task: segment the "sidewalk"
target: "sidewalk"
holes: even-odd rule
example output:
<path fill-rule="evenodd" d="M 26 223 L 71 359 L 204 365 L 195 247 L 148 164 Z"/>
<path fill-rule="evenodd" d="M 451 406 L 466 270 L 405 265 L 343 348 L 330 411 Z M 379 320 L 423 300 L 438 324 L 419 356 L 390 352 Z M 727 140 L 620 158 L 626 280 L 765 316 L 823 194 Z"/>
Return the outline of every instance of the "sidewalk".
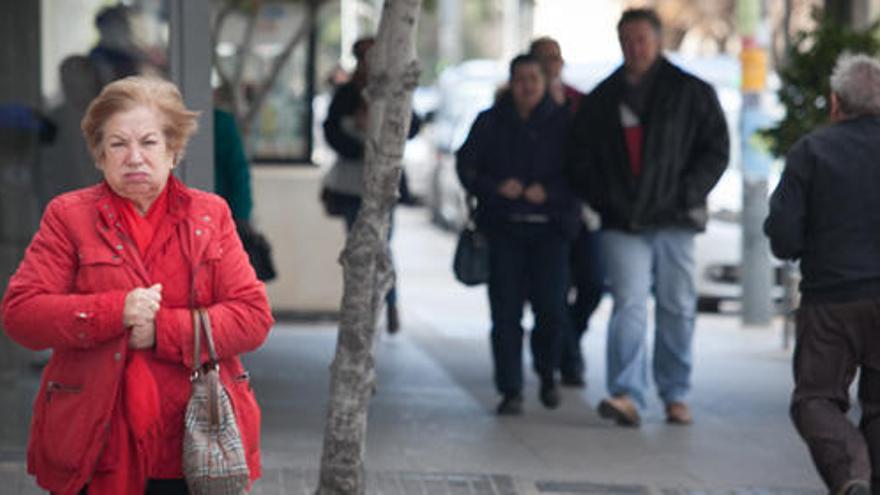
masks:
<path fill-rule="evenodd" d="M 488 336 L 488 311 L 484 288 L 469 289 L 454 283 L 449 268 L 455 236 L 430 228 L 423 210 L 398 209 L 394 249 L 400 275 L 402 332 L 392 337 L 383 332 L 377 344 L 378 391 L 371 404 L 366 463 L 371 493 L 411 495 L 426 494 L 817 494 L 824 493 L 804 447 L 787 418 L 787 402 L 791 387 L 790 354 L 781 349 L 781 329 L 741 330 L 736 316 L 701 315 L 697 322 L 696 361 L 692 402 L 696 422 L 688 428 L 665 425 L 661 405 L 653 396 L 640 429 L 621 429 L 599 418 L 594 407 L 604 395 L 604 341 L 609 302 L 603 301 L 584 343 L 589 365 L 587 390 L 565 389 L 561 409 L 549 412 L 538 404 L 536 377 L 527 373 L 526 415 L 514 418 L 498 418 L 492 413 L 497 400 L 492 384 Z M 279 323 L 265 346 L 246 358 L 263 412 L 263 445 L 265 476 L 254 486 L 254 494 L 306 494 L 314 491 L 320 458 L 330 365 L 335 347 L 335 322 Z M 6 430 L 0 447 L 0 494 L 40 494 L 23 472 L 23 436 Z M 24 397 L 34 380 L 26 380 L 18 397 Z"/>

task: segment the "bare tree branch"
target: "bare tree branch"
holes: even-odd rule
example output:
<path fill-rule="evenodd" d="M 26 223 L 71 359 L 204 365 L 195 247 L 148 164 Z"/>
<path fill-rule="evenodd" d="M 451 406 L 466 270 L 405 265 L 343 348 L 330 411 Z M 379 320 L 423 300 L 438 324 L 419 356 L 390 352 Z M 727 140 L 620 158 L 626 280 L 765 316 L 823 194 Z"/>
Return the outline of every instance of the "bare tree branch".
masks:
<path fill-rule="evenodd" d="M 263 0 L 255 0 L 248 19 L 241 42 L 238 55 L 235 60 L 235 67 L 232 73 L 232 79 L 235 83 L 235 90 L 232 96 L 235 107 L 235 118 L 240 121 L 243 113 L 241 110 L 241 81 L 244 74 L 244 69 L 247 64 L 247 60 L 254 42 L 254 32 L 257 26 L 257 21 L 260 17 L 260 11 L 263 7 Z"/>
<path fill-rule="evenodd" d="M 281 53 L 274 60 L 269 75 L 264 81 L 255 97 L 242 122 L 240 123 L 244 134 L 247 135 L 250 128 L 260 111 L 269 93 L 272 89 L 281 71 L 295 49 L 311 30 L 317 28 L 314 26 L 315 16 L 306 16 L 300 27 L 288 41 Z M 327 0 L 317 0 L 310 2 L 309 8 L 318 9 Z"/>

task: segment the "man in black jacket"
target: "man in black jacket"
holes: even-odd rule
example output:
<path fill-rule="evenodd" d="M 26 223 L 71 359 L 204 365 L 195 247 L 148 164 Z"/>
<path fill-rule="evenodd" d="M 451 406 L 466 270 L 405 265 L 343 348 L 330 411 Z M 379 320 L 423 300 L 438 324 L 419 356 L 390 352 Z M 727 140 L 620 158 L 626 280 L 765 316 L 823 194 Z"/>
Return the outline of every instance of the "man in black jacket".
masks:
<path fill-rule="evenodd" d="M 600 402 L 599 414 L 627 427 L 640 424 L 639 409 L 644 408 L 647 383 L 647 302 L 653 290 L 656 302 L 656 334 L 653 358 L 654 378 L 670 424 L 689 424 L 692 416 L 684 400 L 690 388 L 692 337 L 696 311 L 696 295 L 694 279 L 694 234 L 704 229 L 707 220 L 706 197 L 727 166 L 730 147 L 726 122 L 712 86 L 675 66 L 661 55 L 661 25 L 656 12 L 646 9 L 626 10 L 618 23 L 618 32 L 625 63 L 584 98 L 573 123 L 567 163 L 573 189 L 602 216 L 601 246 L 614 307 L 608 330 L 607 384 L 611 397 Z"/>
<path fill-rule="evenodd" d="M 831 125 L 805 136 L 788 151 L 784 173 L 770 200 L 770 213 L 764 227 L 777 258 L 800 259 L 803 278 L 800 287 L 802 298 L 797 317 L 797 340 L 794 358 L 795 388 L 792 396 L 791 417 L 809 448 L 815 465 L 832 494 L 867 494 L 880 489 L 880 290 L 880 122 L 880 62 L 865 55 L 840 56 L 831 77 Z M 847 419 L 849 387 L 858 369 L 860 373 L 859 396 L 862 414 L 858 429 Z"/>

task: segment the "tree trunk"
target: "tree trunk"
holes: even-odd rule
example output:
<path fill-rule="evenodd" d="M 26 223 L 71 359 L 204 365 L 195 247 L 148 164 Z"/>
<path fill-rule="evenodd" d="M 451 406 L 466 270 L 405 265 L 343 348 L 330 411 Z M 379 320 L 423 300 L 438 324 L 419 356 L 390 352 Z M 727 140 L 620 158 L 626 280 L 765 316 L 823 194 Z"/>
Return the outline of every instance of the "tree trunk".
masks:
<path fill-rule="evenodd" d="M 336 354 L 333 362 L 329 407 L 325 429 L 318 495 L 362 495 L 365 491 L 364 453 L 366 448 L 367 412 L 374 385 L 373 343 L 379 311 L 394 276 L 388 252 L 388 235 L 391 210 L 396 201 L 403 150 L 411 119 L 411 95 L 418 81 L 419 71 L 415 55 L 414 37 L 421 0 L 385 0 L 375 46 L 370 51 L 368 83 L 365 96 L 369 106 L 365 163 L 365 190 L 359 215 L 348 237 L 341 256 L 344 278 L 344 289 Z"/>

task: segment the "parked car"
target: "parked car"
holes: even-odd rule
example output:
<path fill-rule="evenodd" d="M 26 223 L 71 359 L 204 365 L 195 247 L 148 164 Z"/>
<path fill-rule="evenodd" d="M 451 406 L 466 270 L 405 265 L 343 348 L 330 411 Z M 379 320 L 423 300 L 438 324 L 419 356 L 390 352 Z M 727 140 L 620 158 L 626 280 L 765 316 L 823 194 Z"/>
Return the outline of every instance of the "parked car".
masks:
<path fill-rule="evenodd" d="M 455 153 L 464 142 L 474 121 L 479 113 L 492 105 L 498 91 L 504 84 L 507 77 L 506 68 L 499 62 L 492 60 L 471 60 L 446 69 L 439 77 L 437 85 L 439 101 L 432 123 L 432 133 L 435 152 L 434 164 L 428 198 L 428 205 L 433 222 L 443 228 L 456 231 L 463 226 L 467 218 L 464 192 L 459 182 L 455 169 Z"/>

